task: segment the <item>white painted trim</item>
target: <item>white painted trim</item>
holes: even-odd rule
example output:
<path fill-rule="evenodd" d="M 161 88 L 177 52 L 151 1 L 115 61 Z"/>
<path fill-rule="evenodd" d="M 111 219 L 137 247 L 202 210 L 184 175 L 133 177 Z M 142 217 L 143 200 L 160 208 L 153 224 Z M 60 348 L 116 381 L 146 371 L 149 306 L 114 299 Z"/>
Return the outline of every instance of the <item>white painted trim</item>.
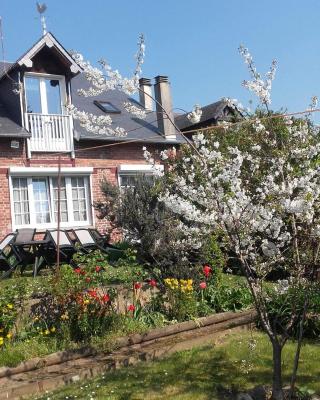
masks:
<path fill-rule="evenodd" d="M 90 174 L 89 179 L 89 188 L 90 198 L 90 202 L 89 207 L 90 205 L 91 218 L 92 224 L 95 229 L 96 222 L 96 218 L 94 206 L 93 192 L 92 187 L 93 189 L 93 176 L 94 175 Z M 89 219 L 90 221 L 90 218 Z"/>
<path fill-rule="evenodd" d="M 58 175 L 58 167 L 9 167 L 9 176 L 19 176 L 23 177 L 28 176 L 54 176 Z M 93 167 L 61 167 L 61 174 L 70 176 L 83 175 L 89 175 L 93 173 Z"/>
<path fill-rule="evenodd" d="M 50 48 L 54 46 L 58 49 L 61 54 L 70 62 L 70 71 L 75 74 L 82 71 L 80 67 L 73 59 L 69 54 L 57 41 L 50 33 L 46 33 L 24 56 L 17 61 L 20 66 L 24 65 L 28 68 L 31 68 L 33 64 L 32 59 L 45 45 Z"/>
<path fill-rule="evenodd" d="M 155 168 L 162 171 L 164 168 L 165 167 L 161 164 L 152 165 L 148 164 L 123 164 L 125 165 L 121 165 L 118 167 L 118 171 L 119 173 L 126 172 L 130 173 L 131 171 L 132 173 L 139 172 L 148 172 L 153 173 L 155 169 Z"/>
<path fill-rule="evenodd" d="M 67 115 L 67 111 L 66 107 L 67 103 L 66 80 L 64 75 L 60 75 L 41 73 L 30 72 L 26 72 L 23 77 L 24 85 L 24 96 L 26 112 L 27 112 L 27 107 L 28 101 L 27 101 L 26 78 L 29 77 L 39 79 L 40 102 L 41 106 L 41 114 L 45 115 L 51 113 L 48 113 L 48 106 L 47 93 L 45 84 L 45 80 L 59 80 L 60 98 L 61 115 Z"/>

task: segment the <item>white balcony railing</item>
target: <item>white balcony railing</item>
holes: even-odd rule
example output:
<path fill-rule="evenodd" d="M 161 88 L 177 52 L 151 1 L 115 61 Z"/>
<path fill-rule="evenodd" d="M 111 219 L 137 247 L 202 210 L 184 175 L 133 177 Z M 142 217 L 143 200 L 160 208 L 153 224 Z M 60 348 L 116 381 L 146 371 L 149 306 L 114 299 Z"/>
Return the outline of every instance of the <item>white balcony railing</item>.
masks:
<path fill-rule="evenodd" d="M 71 116 L 67 115 L 49 114 L 48 115 L 35 113 L 26 113 L 25 116 L 27 130 L 31 133 L 31 137 L 29 141 L 30 147 L 30 151 L 39 152 L 69 152 L 73 151 L 73 140 L 72 121 Z"/>

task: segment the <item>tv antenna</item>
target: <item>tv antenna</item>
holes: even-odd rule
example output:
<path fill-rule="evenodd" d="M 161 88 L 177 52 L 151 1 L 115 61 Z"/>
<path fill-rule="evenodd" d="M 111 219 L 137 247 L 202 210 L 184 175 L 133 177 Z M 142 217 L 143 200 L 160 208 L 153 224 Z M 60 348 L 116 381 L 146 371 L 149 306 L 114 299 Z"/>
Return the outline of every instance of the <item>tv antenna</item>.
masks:
<path fill-rule="evenodd" d="M 47 9 L 47 7 L 45 3 L 40 4 L 42 3 L 37 2 L 36 4 L 37 6 L 37 11 L 39 12 L 42 28 L 43 35 L 45 35 L 47 32 L 46 19 L 44 14 Z"/>

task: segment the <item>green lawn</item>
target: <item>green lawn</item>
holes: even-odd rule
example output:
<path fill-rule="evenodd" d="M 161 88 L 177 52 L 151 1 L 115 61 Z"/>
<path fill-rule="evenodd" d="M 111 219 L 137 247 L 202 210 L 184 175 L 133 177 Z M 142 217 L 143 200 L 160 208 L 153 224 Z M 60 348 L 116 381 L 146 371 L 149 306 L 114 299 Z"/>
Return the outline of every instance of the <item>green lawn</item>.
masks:
<path fill-rule="evenodd" d="M 223 344 L 177 353 L 166 359 L 151 363 L 142 363 L 137 366 L 125 368 L 105 375 L 97 379 L 66 387 L 59 391 L 41 398 L 53 400 L 64 399 L 138 400 L 158 400 L 162 399 L 171 400 L 221 400 L 227 398 L 226 389 L 240 390 L 262 384 L 270 383 L 271 375 L 271 352 L 267 338 L 261 333 L 244 332 L 227 338 Z M 309 342 L 303 346 L 302 350 L 298 384 L 320 393 L 320 342 Z M 294 343 L 289 343 L 284 353 L 283 362 L 286 381 L 291 367 L 294 348 Z M 255 344 L 255 349 L 250 351 Z"/>

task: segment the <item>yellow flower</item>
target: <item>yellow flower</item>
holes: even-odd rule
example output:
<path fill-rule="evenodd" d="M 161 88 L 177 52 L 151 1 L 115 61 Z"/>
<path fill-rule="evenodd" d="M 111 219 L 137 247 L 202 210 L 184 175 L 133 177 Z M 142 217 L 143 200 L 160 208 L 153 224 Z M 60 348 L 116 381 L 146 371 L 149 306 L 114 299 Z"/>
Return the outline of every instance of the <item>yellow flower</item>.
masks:
<path fill-rule="evenodd" d="M 62 314 L 61 316 L 61 320 L 65 320 L 69 319 L 68 315 L 66 314 Z"/>
<path fill-rule="evenodd" d="M 89 304 L 91 302 L 87 299 L 82 302 L 85 304 Z"/>
<path fill-rule="evenodd" d="M 12 309 L 13 309 L 13 304 L 9 303 L 7 304 L 7 308 Z"/>
<path fill-rule="evenodd" d="M 35 316 L 34 321 L 39 321 L 39 319 L 40 318 L 36 317 Z"/>
<path fill-rule="evenodd" d="M 44 332 L 45 335 L 49 335 L 50 333 L 50 332 L 47 328 Z"/>
<path fill-rule="evenodd" d="M 56 329 L 57 328 L 53 327 L 50 329 L 53 334 L 56 330 Z"/>
<path fill-rule="evenodd" d="M 12 334 L 10 332 L 5 336 L 9 339 L 13 338 L 12 337 Z"/>

